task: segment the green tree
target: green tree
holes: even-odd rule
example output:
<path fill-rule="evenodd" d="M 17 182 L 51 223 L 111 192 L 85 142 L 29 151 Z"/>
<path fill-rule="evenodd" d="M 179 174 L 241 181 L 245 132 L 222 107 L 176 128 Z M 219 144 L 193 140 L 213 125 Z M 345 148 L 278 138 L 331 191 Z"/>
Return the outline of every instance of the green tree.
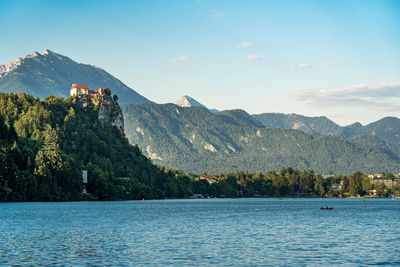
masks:
<path fill-rule="evenodd" d="M 349 179 L 349 186 L 348 190 L 349 192 L 352 196 L 361 195 L 363 194 L 362 186 L 361 182 L 362 182 L 363 175 L 361 172 L 357 172 L 347 178 Z"/>

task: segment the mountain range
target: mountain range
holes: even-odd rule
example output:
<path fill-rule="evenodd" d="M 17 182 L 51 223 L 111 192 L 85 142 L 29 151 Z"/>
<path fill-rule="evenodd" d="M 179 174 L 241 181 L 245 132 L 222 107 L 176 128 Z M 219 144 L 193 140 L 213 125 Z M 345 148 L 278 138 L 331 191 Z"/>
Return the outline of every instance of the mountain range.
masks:
<path fill-rule="evenodd" d="M 121 103 L 131 103 L 136 104 L 138 103 L 151 102 L 101 68 L 90 65 L 78 63 L 69 58 L 46 49 L 41 53 L 35 52 L 22 58 L 19 58 L 5 65 L 0 65 L 0 92 L 14 93 L 23 92 L 27 93 L 36 97 L 37 96 L 43 99 L 50 95 L 60 96 L 65 98 L 69 97 L 69 90 L 73 83 L 83 84 L 87 86 L 91 89 L 96 90 L 101 87 L 107 87 L 112 89 L 112 93 L 118 95 Z"/>
<path fill-rule="evenodd" d="M 348 126 L 342 127 L 325 117 L 307 117 L 302 115 L 294 114 L 264 113 L 262 114 L 256 114 L 252 116 L 264 124 L 268 128 L 275 128 L 294 129 L 302 131 L 306 133 L 315 134 L 339 136 L 345 138 L 350 138 L 361 135 L 371 135 L 392 143 L 400 143 L 400 119 L 393 117 L 386 117 L 364 126 L 359 123 L 355 123 Z"/>
<path fill-rule="evenodd" d="M 312 169 L 320 173 L 328 174 L 339 173 L 345 174 L 361 171 L 370 173 L 381 172 L 397 172 L 400 168 L 400 153 L 399 144 L 391 144 L 375 136 L 355 136 L 351 139 L 346 139 L 339 136 L 314 134 L 309 134 L 295 129 L 268 128 L 249 114 L 242 110 L 231 110 L 212 113 L 201 107 L 192 107 L 184 108 L 171 104 L 144 103 L 136 105 L 125 104 L 121 106 L 125 120 L 125 132 L 130 143 L 138 145 L 146 155 L 152 159 L 155 163 L 181 169 L 187 172 L 200 173 L 204 172 L 215 173 L 235 171 L 240 169 L 255 172 L 266 172 L 270 170 L 278 170 L 283 167 L 290 166 L 300 169 Z"/>
<path fill-rule="evenodd" d="M 142 96 L 102 69 L 91 65 L 78 63 L 67 57 L 47 50 L 42 53 L 36 52 L 0 66 L 0 92 L 25 92 L 43 99 L 52 94 L 57 96 L 68 97 L 72 82 L 86 85 L 91 89 L 109 87 L 113 93 L 118 95 L 122 108 L 125 119 L 125 133 L 131 144 L 137 144 L 148 157 L 158 164 L 166 165 L 189 172 L 203 173 L 201 172 L 217 173 L 241 169 L 256 172 L 263 172 L 289 166 L 300 169 L 312 169 L 323 174 L 340 173 L 351 173 L 357 171 L 376 173 L 381 171 L 398 173 L 400 169 L 400 119 L 392 117 L 387 117 L 364 126 L 358 123 L 342 127 L 326 117 L 311 117 L 295 114 L 263 113 L 251 115 L 240 109 L 220 111 L 208 108 L 190 96 L 183 96 L 173 104 L 156 104 Z"/>

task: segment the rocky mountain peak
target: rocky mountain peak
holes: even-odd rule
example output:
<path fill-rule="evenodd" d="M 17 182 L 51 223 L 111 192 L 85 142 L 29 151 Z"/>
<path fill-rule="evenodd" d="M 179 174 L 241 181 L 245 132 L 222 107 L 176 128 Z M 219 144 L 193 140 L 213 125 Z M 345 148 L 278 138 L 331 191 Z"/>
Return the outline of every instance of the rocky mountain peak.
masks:
<path fill-rule="evenodd" d="M 32 58 L 41 56 L 41 54 L 36 51 L 31 54 L 24 57 L 25 58 Z"/>
<path fill-rule="evenodd" d="M 42 53 L 42 55 L 55 54 L 55 53 L 48 49 L 45 49 Z"/>
<path fill-rule="evenodd" d="M 205 106 L 200 103 L 193 98 L 187 95 L 185 95 L 183 96 L 175 102 L 174 103 L 174 104 L 179 106 L 182 107 L 202 106 L 205 107 Z"/>
<path fill-rule="evenodd" d="M 15 69 L 22 64 L 23 58 L 18 58 L 4 65 L 0 65 L 0 77 L 7 75 L 7 74 Z"/>
<path fill-rule="evenodd" d="M 211 109 L 211 110 L 204 105 L 199 102 L 193 98 L 187 95 L 185 95 L 181 97 L 181 98 L 174 102 L 175 105 L 182 107 L 192 107 L 199 106 L 204 108 L 212 112 L 216 112 L 219 110 Z"/>
<path fill-rule="evenodd" d="M 95 89 L 107 87 L 111 89 L 114 93 L 118 95 L 121 102 L 137 104 L 140 103 L 151 102 L 136 92 L 108 73 L 103 69 L 87 64 L 78 63 L 66 56 L 54 52 L 46 48 L 42 53 L 36 51 L 22 58 L 18 58 L 4 65 L 0 65 L 0 92 L 12 93 L 23 92 L 44 99 L 49 95 L 54 95 L 61 97 L 68 98 L 70 88 L 72 83 L 84 84 L 90 88 Z"/>
<path fill-rule="evenodd" d="M 47 49 L 40 53 L 34 50 L 34 52 L 23 57 L 24 58 L 19 57 L 16 59 L 6 64 L 2 65 L 0 65 L 0 77 L 6 76 L 9 73 L 15 70 L 20 66 L 24 64 L 27 60 L 31 60 L 32 59 L 36 61 L 40 61 L 41 60 L 43 56 L 51 55 L 55 55 L 60 56 L 55 53 Z"/>

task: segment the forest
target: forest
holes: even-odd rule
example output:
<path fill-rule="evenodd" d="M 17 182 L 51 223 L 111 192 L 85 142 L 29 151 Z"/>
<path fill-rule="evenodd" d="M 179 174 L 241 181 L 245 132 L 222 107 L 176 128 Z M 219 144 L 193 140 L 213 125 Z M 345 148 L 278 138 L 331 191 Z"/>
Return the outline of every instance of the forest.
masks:
<path fill-rule="evenodd" d="M 144 156 L 138 147 L 130 145 L 126 137 L 115 127 L 108 125 L 102 127 L 98 121 L 96 105 L 84 108 L 74 103 L 72 98 L 67 99 L 50 96 L 42 101 L 25 93 L 11 94 L 0 93 L 0 201 L 68 201 L 91 200 L 125 200 L 146 199 L 189 198 L 196 194 L 201 194 L 206 197 L 258 197 L 313 196 L 325 197 L 367 195 L 373 190 L 381 197 L 400 194 L 400 189 L 398 185 L 388 188 L 381 184 L 373 184 L 366 175 L 358 172 L 347 176 L 337 175 L 325 178 L 311 170 L 301 171 L 290 168 L 284 168 L 279 171 L 270 171 L 264 174 L 240 171 L 210 176 L 211 183 L 197 174 L 188 173 L 165 166 L 157 166 Z M 82 170 L 88 170 L 88 183 L 84 185 L 82 181 Z M 331 184 L 343 183 L 341 191 L 333 191 Z"/>

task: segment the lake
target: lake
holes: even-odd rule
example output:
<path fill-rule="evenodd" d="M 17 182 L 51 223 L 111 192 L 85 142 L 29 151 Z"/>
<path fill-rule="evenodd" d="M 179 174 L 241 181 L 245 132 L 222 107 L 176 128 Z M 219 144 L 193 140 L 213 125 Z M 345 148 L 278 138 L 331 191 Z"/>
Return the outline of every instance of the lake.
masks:
<path fill-rule="evenodd" d="M 201 200 L 164 200 L 142 201 L 100 202 L 22 203 L 0 203 L 0 265 L 120 265 L 124 266 L 149 265 L 157 266 L 162 265 L 237 265 L 244 266 L 267 265 L 339 265 L 357 266 L 370 264 L 377 265 L 400 265 L 400 200 L 380 199 L 299 199 L 203 199 Z M 334 210 L 320 210 L 320 205 L 334 207 Z"/>

